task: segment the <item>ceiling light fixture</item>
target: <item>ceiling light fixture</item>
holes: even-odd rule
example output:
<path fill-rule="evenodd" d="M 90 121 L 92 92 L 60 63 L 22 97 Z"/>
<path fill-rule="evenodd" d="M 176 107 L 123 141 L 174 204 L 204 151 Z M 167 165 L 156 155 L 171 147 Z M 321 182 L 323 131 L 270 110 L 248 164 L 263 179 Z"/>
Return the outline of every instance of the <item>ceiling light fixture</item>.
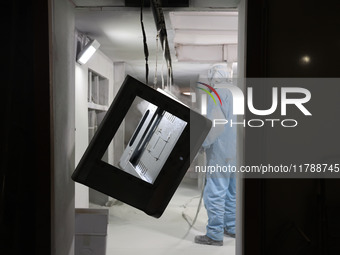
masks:
<path fill-rule="evenodd" d="M 97 40 L 91 40 L 84 48 L 82 51 L 80 51 L 77 57 L 77 61 L 79 64 L 83 64 L 87 63 L 87 62 L 96 51 L 99 48 L 100 44 Z"/>

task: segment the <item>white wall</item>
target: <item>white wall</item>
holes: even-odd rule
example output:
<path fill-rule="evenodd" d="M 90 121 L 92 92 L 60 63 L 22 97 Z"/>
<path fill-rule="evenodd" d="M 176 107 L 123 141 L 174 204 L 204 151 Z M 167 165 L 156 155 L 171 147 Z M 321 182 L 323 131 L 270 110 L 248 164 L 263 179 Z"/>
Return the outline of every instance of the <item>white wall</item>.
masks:
<path fill-rule="evenodd" d="M 87 129 L 87 104 L 83 112 L 78 112 L 79 108 L 75 106 L 75 101 L 83 100 L 87 101 L 87 83 L 84 85 L 85 91 L 78 91 L 82 81 L 87 81 L 87 70 L 85 78 L 83 75 L 86 66 L 75 68 L 75 24 L 74 7 L 69 0 L 51 0 L 51 48 L 52 84 L 52 101 L 53 117 L 52 121 L 53 131 L 53 135 L 52 139 L 54 143 L 53 151 L 52 194 L 51 214 L 52 242 L 51 255 L 74 255 L 75 211 L 75 182 L 70 178 L 75 168 L 75 157 L 78 162 L 81 154 L 84 150 L 88 137 L 87 133 L 81 136 L 84 132 L 83 128 Z M 89 62 L 87 65 L 100 74 L 110 79 L 109 100 L 113 99 L 113 63 L 99 51 Z M 79 143 L 79 136 L 84 140 L 79 148 L 75 148 L 76 139 Z M 80 79 L 75 88 L 75 76 Z M 78 200 L 83 204 L 84 198 Z M 85 187 L 80 187 L 81 191 Z M 88 206 L 88 197 L 86 200 Z"/>
<path fill-rule="evenodd" d="M 75 95 L 74 80 L 75 73 L 74 68 L 75 55 L 74 30 L 75 22 L 73 5 L 67 0 L 51 0 L 51 38 L 52 96 L 52 107 L 53 111 L 52 128 L 53 157 L 52 178 L 52 201 L 51 210 L 52 246 L 51 255 L 70 255 L 74 254 L 74 220 L 75 216 L 74 212 L 74 183 L 70 176 L 74 170 L 74 146 L 75 136 L 74 132 L 75 124 L 75 114 L 74 99 Z"/>
<path fill-rule="evenodd" d="M 125 147 L 124 145 L 125 127 L 125 122 L 123 121 L 121 125 L 117 131 L 114 140 L 114 146 L 116 157 L 114 160 L 115 165 L 118 165 L 119 159 L 123 152 Z M 115 62 L 114 65 L 114 95 L 116 95 L 120 88 L 126 76 L 125 63 L 123 62 Z"/>
<path fill-rule="evenodd" d="M 76 64 L 75 69 L 75 112 L 76 110 L 75 117 L 75 166 L 77 165 L 88 144 L 88 123 L 87 100 L 87 89 L 83 89 L 87 87 L 88 79 L 87 68 L 83 68 L 78 64 Z M 75 208 L 89 208 L 89 190 L 87 186 L 75 182 Z"/>
<path fill-rule="evenodd" d="M 99 49 L 85 65 L 75 64 L 75 140 L 75 164 L 77 165 L 86 149 L 88 145 L 88 108 L 87 104 L 88 92 L 88 70 L 90 69 L 109 80 L 109 105 L 112 101 L 114 92 L 114 83 L 113 62 L 104 54 Z M 75 208 L 89 208 L 89 188 L 81 184 L 77 183 L 75 185 Z M 113 162 L 113 146 L 109 146 L 109 163 Z"/>

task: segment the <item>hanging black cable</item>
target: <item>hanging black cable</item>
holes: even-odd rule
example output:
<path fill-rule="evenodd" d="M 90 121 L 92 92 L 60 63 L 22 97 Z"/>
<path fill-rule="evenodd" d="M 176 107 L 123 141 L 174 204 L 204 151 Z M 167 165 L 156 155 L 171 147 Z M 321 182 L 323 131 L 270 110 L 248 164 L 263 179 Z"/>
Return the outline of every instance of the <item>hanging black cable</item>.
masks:
<path fill-rule="evenodd" d="M 145 62 L 146 74 L 146 84 L 148 84 L 149 69 L 148 64 L 148 58 L 149 54 L 148 49 L 146 38 L 146 35 L 143 22 L 143 12 L 144 0 L 141 0 L 141 9 L 140 18 L 142 30 L 143 35 L 143 39 L 144 51 L 145 58 L 146 64 Z"/>
<path fill-rule="evenodd" d="M 162 1 L 158 0 L 150 0 L 152 10 L 154 18 L 157 31 L 159 31 L 159 37 L 164 53 L 165 58 L 167 63 L 168 71 L 168 75 L 170 82 L 169 81 L 170 88 L 169 88 L 171 91 L 172 77 L 173 77 L 172 66 L 171 56 L 168 41 L 167 32 L 165 22 L 164 14 L 162 8 Z"/>

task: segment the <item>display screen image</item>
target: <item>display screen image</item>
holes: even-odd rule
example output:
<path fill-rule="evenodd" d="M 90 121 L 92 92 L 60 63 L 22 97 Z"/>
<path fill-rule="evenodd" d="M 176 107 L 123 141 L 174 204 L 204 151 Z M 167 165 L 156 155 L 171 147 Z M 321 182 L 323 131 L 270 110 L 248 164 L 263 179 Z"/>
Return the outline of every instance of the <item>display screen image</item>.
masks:
<path fill-rule="evenodd" d="M 123 147 L 119 153 L 115 158 L 114 166 L 128 173 L 149 183 L 153 184 L 182 133 L 187 123 L 181 119 L 157 106 L 137 96 L 130 107 L 121 125 L 120 130 L 124 130 L 124 143 Z"/>

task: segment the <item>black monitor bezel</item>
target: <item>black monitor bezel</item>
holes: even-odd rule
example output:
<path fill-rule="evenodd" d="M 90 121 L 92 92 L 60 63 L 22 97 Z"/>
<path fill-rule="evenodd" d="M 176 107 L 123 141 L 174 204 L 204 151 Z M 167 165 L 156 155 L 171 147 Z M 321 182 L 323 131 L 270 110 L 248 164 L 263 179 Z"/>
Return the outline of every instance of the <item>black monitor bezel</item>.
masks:
<path fill-rule="evenodd" d="M 211 121 L 182 104 L 161 93 L 128 75 L 122 85 L 108 111 L 75 170 L 72 176 L 73 180 L 99 191 L 137 208 L 152 216 L 159 218 L 161 216 L 181 181 L 209 131 L 211 127 Z M 129 174 L 116 167 L 101 160 L 110 143 L 114 137 L 132 103 L 137 96 L 165 110 L 183 120 L 187 123 L 174 148 L 170 154 L 154 183 L 152 184 Z"/>

